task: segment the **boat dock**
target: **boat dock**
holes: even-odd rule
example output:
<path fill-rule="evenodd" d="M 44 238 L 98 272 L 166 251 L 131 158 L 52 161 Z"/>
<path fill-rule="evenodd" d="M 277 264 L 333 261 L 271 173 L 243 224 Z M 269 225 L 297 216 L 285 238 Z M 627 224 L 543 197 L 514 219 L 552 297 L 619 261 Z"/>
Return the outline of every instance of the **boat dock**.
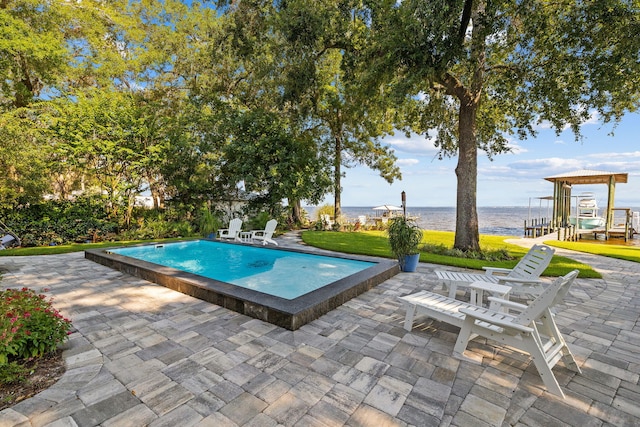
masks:
<path fill-rule="evenodd" d="M 554 231 L 554 227 L 548 219 L 544 218 L 539 219 L 535 218 L 533 219 L 524 221 L 524 237 L 531 238 L 535 238 L 543 236 L 551 233 Z"/>
<path fill-rule="evenodd" d="M 615 183 L 627 183 L 628 173 L 621 173 L 590 170 L 580 170 L 546 178 L 544 179 L 554 184 L 554 195 L 537 198 L 541 200 L 553 201 L 553 213 L 548 220 L 544 218 L 525 221 L 524 236 L 534 238 L 556 232 L 558 240 L 566 240 L 575 241 L 591 235 L 597 240 L 607 240 L 611 238 L 621 238 L 626 242 L 640 232 L 640 212 L 634 212 L 629 208 L 620 208 L 614 207 Z M 586 192 L 576 196 L 571 194 L 574 186 L 585 185 L 604 184 L 608 186 L 606 213 L 600 217 L 594 193 Z"/>
<path fill-rule="evenodd" d="M 635 235 L 640 233 L 640 212 L 632 212 L 630 208 L 614 208 L 613 211 L 621 211 L 625 213 L 625 219 L 621 222 L 614 221 L 612 227 L 580 228 L 573 224 L 563 227 L 556 227 L 545 219 L 536 219 L 528 221 L 525 220 L 524 233 L 524 237 L 529 238 L 535 238 L 550 234 L 557 232 L 557 239 L 561 241 L 577 241 L 584 237 L 592 236 L 594 240 L 607 240 L 611 238 L 618 238 L 622 239 L 626 242 L 631 239 L 633 239 Z"/>

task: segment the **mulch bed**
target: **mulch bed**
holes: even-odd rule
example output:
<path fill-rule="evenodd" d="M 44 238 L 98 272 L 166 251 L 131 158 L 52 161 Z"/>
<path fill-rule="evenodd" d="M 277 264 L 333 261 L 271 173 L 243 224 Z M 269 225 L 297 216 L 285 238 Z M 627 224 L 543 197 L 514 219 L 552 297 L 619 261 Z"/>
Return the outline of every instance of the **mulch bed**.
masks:
<path fill-rule="evenodd" d="M 65 373 L 65 365 L 61 349 L 56 352 L 29 362 L 24 365 L 30 373 L 24 381 L 15 383 L 0 383 L 0 410 L 10 407 L 23 400 L 33 396 L 53 385 Z"/>

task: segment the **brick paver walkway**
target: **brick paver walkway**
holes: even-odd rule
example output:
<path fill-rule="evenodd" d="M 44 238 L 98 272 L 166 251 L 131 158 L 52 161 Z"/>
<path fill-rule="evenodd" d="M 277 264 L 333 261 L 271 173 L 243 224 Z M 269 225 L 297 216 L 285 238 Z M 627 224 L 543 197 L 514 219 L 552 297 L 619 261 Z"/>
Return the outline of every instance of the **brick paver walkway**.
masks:
<path fill-rule="evenodd" d="M 478 341 L 469 345 L 467 361 L 451 357 L 458 329 L 429 319 L 417 325 L 410 334 L 401 328 L 405 313 L 397 297 L 424 288 L 435 288 L 434 265 L 421 264 L 418 273 L 402 273 L 294 332 L 239 314 L 98 265 L 78 254 L 0 258 L 3 275 L 0 287 L 50 288 L 57 308 L 72 319 L 75 330 L 66 346 L 67 373 L 53 387 L 0 413 L 0 426 L 261 426 L 507 426 L 640 426 L 640 328 L 638 324 L 640 313 L 640 264 L 575 253 L 570 256 L 593 266 L 604 275 L 604 280 L 577 280 L 556 318 L 584 373 L 578 376 L 560 363 L 553 369 L 567 396 L 564 400 L 546 392 L 534 367 L 525 355 Z M 278 239 L 282 246 L 296 245 L 293 235 Z"/>

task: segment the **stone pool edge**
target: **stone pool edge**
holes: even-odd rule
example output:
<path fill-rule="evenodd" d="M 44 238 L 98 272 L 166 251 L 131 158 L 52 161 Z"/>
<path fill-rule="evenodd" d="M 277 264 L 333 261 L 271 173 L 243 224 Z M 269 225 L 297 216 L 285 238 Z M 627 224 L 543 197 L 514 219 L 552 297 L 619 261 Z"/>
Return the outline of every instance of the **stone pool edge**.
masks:
<path fill-rule="evenodd" d="M 276 250 L 371 262 L 375 265 L 294 299 L 289 300 L 167 267 L 110 252 L 110 248 L 85 250 L 85 258 L 94 262 L 188 295 L 226 308 L 239 313 L 277 325 L 290 330 L 295 330 L 336 308 L 353 298 L 371 289 L 400 272 L 398 261 L 379 258 L 338 254 L 324 254 L 296 249 L 262 247 L 266 250 Z"/>

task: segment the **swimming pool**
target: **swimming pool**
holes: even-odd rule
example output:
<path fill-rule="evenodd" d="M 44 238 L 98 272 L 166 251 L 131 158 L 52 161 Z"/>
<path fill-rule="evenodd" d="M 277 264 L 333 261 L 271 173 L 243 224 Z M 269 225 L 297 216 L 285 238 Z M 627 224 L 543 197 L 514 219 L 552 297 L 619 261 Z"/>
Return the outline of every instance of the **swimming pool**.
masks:
<path fill-rule="evenodd" d="M 214 241 L 208 239 L 158 245 L 154 244 L 123 248 L 85 251 L 85 258 L 250 316 L 293 330 L 324 314 L 356 296 L 374 287 L 398 272 L 397 262 L 383 259 L 337 255 L 327 256 L 298 250 L 269 248 Z"/>
<path fill-rule="evenodd" d="M 229 245 L 216 241 L 198 240 L 158 245 L 151 245 L 114 249 L 110 252 L 196 274 L 208 278 L 262 292 L 289 300 L 299 297 L 314 290 L 373 266 L 372 262 L 323 256 L 298 252 L 266 250 L 260 247 L 244 245 Z"/>

